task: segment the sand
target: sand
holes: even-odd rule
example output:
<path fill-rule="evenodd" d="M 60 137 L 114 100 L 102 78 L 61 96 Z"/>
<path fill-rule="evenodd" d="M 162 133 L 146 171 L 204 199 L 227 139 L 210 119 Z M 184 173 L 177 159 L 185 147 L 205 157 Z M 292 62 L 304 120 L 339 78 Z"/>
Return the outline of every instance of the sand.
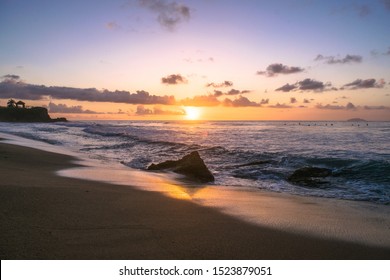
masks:
<path fill-rule="evenodd" d="M 327 238 L 315 237 L 309 234 L 300 234 L 255 224 L 224 213 L 215 208 L 199 205 L 188 200 L 182 200 L 168 197 L 158 192 L 140 190 L 132 187 L 57 176 L 55 171 L 76 166 L 76 159 L 70 156 L 48 152 L 10 144 L 0 143 L 0 259 L 203 259 L 390 259 L 390 248 Z"/>

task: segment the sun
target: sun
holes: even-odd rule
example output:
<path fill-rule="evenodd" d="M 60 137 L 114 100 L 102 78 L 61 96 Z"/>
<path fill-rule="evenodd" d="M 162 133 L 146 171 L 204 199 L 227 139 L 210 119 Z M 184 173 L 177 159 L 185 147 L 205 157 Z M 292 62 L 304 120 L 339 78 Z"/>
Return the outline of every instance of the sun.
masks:
<path fill-rule="evenodd" d="M 184 107 L 185 113 L 186 113 L 185 118 L 188 120 L 198 120 L 200 117 L 201 113 L 201 109 L 196 107 Z"/>

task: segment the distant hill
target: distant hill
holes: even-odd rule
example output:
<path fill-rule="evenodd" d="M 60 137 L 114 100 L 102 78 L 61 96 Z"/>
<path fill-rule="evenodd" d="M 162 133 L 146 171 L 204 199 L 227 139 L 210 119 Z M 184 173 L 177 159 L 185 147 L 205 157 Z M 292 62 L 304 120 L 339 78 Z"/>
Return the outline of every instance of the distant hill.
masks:
<path fill-rule="evenodd" d="M 49 116 L 47 108 L 42 107 L 23 108 L 11 107 L 0 107 L 0 121 L 5 122 L 67 122 L 66 118 L 59 118 L 53 119 Z"/>
<path fill-rule="evenodd" d="M 353 119 L 349 119 L 346 121 L 351 122 L 367 122 L 367 120 L 359 118 L 351 118 Z"/>

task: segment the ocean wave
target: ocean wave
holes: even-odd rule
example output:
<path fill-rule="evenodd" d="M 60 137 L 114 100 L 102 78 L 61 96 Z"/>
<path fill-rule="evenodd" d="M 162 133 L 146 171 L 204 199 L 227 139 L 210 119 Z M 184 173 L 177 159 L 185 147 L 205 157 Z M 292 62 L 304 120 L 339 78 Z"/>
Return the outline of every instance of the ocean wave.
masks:
<path fill-rule="evenodd" d="M 16 124 L 11 127 L 0 125 L 1 129 L 23 137 L 57 145 L 65 145 L 86 153 L 90 156 L 118 162 L 133 168 L 144 169 L 150 164 L 180 158 L 193 151 L 198 151 L 208 167 L 215 175 L 217 184 L 230 186 L 259 188 L 279 192 L 344 199 L 373 201 L 386 204 L 390 204 L 390 153 L 388 142 L 390 135 L 390 123 L 372 123 L 367 127 L 359 128 L 343 123 L 335 123 L 331 130 L 323 124 L 309 127 L 290 122 L 286 125 L 282 122 L 200 122 L 196 123 L 182 122 L 171 122 L 113 121 L 111 122 L 70 122 L 56 125 L 36 124 L 28 127 Z M 317 167 L 330 169 L 332 174 L 315 187 L 311 187 L 290 183 L 287 178 L 296 170 L 305 167 Z"/>
<path fill-rule="evenodd" d="M 24 132 L 14 132 L 13 134 L 20 137 L 32 140 L 40 141 L 46 143 L 53 145 L 58 145 L 58 146 L 63 144 L 62 142 L 57 140 L 44 137 L 32 133 Z"/>

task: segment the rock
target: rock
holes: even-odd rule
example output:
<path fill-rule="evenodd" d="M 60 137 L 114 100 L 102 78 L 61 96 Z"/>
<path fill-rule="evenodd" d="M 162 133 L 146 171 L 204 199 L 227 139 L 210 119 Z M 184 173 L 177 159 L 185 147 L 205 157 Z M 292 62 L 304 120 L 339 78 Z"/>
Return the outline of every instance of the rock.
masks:
<path fill-rule="evenodd" d="M 288 181 L 295 184 L 301 184 L 307 186 L 315 186 L 319 184 L 322 184 L 327 183 L 320 178 L 324 178 L 329 176 L 333 174 L 332 173 L 331 169 L 326 168 L 310 167 L 305 167 L 303 168 L 297 169 L 293 174 L 288 177 Z"/>
<path fill-rule="evenodd" d="M 5 122 L 64 122 L 68 121 L 64 118 L 51 119 L 51 117 L 49 116 L 47 108 L 41 107 L 24 108 L 8 107 L 0 107 L 0 121 Z"/>
<path fill-rule="evenodd" d="M 157 164 L 152 164 L 146 169 L 151 171 L 164 170 L 168 170 L 180 174 L 187 176 L 189 179 L 197 181 L 202 183 L 213 182 L 214 180 L 214 176 L 206 166 L 204 162 L 199 155 L 200 154 L 196 151 L 185 156 L 179 160 L 170 160 Z"/>

